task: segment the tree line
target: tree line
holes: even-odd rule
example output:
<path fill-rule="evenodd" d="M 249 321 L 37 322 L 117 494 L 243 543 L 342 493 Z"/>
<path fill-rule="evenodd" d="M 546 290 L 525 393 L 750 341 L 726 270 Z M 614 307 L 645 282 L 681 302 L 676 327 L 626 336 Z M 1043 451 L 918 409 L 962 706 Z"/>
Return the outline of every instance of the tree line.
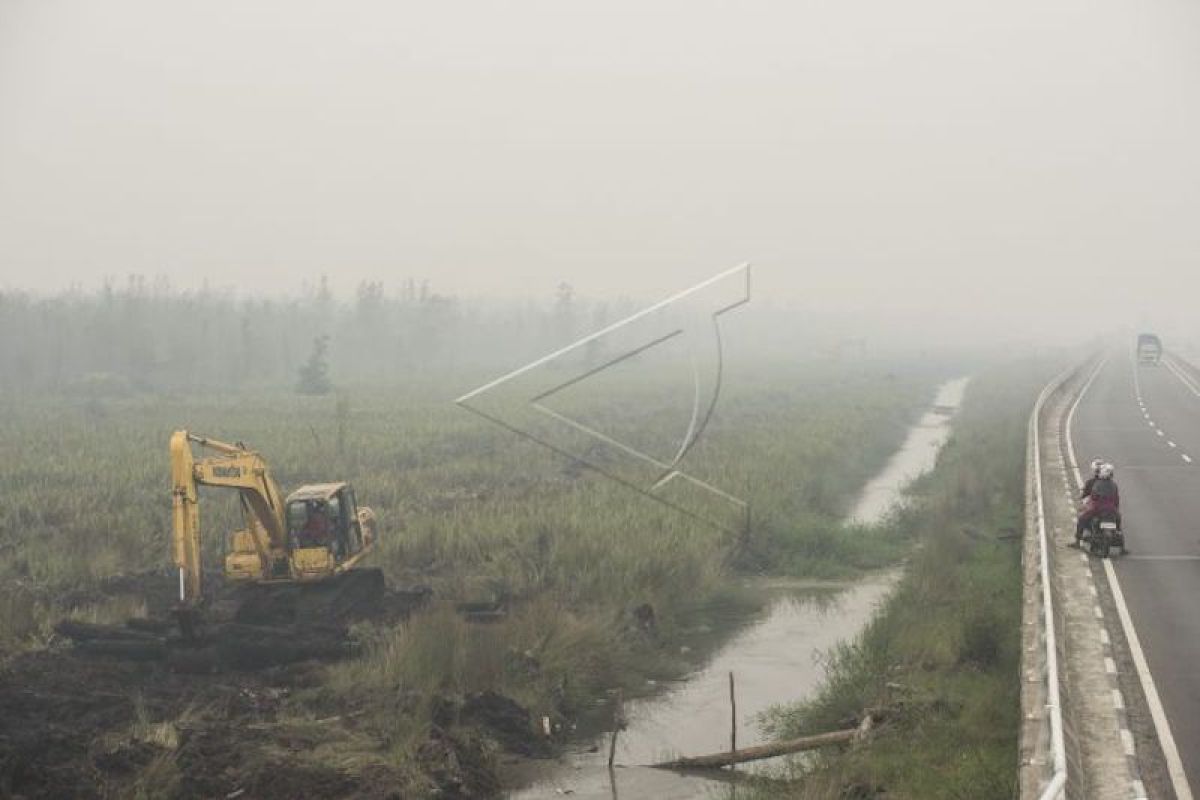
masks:
<path fill-rule="evenodd" d="M 289 297 L 252 296 L 219 289 L 181 290 L 133 275 L 123 282 L 107 282 L 95 290 L 73 289 L 52 294 L 0 290 L 0 389 L 113 394 L 210 388 L 290 387 L 319 394 L 337 383 L 389 383 L 432 372 L 510 368 L 600 328 L 634 310 L 631 301 L 602 302 L 581 299 L 564 283 L 538 301 L 477 301 L 435 291 L 425 282 L 406 280 L 393 290 L 376 281 L 360 283 L 350 298 L 337 298 L 326 281 Z"/>

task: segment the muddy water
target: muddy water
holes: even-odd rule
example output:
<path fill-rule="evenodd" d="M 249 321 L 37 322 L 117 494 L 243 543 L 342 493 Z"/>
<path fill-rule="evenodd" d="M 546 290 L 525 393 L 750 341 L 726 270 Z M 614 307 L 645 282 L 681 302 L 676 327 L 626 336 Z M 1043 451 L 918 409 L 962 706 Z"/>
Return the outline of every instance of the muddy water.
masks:
<path fill-rule="evenodd" d="M 697 755 L 728 750 L 730 740 L 729 672 L 735 675 L 738 712 L 738 747 L 764 743 L 757 721 L 758 714 L 779 703 L 798 700 L 821 680 L 821 666 L 817 656 L 862 627 L 895 580 L 888 573 L 852 585 L 806 582 L 759 583 L 754 587 L 766 600 L 762 615 L 727 641 L 704 667 L 665 694 L 626 704 L 627 729 L 619 735 L 615 763 L 622 766 L 611 773 L 607 770 L 608 736 L 569 753 L 528 788 L 510 796 L 524 800 L 569 796 L 583 798 L 661 798 L 665 800 L 727 796 L 732 787 L 723 781 L 695 775 L 683 776 L 642 766 L 682 755 Z"/>
<path fill-rule="evenodd" d="M 905 487 L 933 467 L 938 454 L 950 435 L 952 418 L 960 406 L 970 378 L 961 378 L 944 383 L 939 389 L 932 406 L 910 430 L 906 440 L 877 476 L 866 485 L 850 515 L 850 520 L 870 525 L 880 523 L 902 500 Z"/>
<path fill-rule="evenodd" d="M 849 584 L 788 581 L 758 582 L 751 587 L 763 597 L 763 610 L 754 620 L 739 620 L 727 640 L 705 665 L 670 691 L 625 705 L 628 728 L 619 735 L 614 770 L 607 770 L 608 735 L 581 744 L 558 761 L 535 765 L 522 776 L 528 787 L 509 795 L 516 800 L 540 800 L 570 796 L 576 798 L 659 798 L 666 800 L 733 797 L 736 789 L 728 773 L 713 776 L 683 775 L 643 766 L 681 755 L 699 755 L 727 750 L 730 739 L 729 673 L 735 674 L 739 747 L 762 743 L 757 716 L 775 704 L 800 701 L 818 686 L 822 675 L 820 655 L 860 630 L 889 591 L 898 575 L 888 572 Z M 931 468 L 950 431 L 950 421 L 962 399 L 968 380 L 946 382 L 939 390 L 932 407 L 911 430 L 903 446 L 863 492 L 851 518 L 866 524 L 878 523 L 902 499 L 904 486 Z"/>

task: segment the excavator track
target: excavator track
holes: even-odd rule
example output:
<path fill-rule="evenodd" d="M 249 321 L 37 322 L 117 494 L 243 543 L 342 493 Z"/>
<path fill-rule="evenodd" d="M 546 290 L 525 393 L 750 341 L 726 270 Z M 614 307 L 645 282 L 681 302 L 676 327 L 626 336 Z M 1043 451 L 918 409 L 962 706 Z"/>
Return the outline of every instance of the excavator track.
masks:
<path fill-rule="evenodd" d="M 377 568 L 357 568 L 317 582 L 307 583 L 252 584 L 239 587 L 233 592 L 237 606 L 233 616 L 236 623 L 254 625 L 333 624 L 374 616 L 381 610 L 386 591 L 383 571 Z"/>

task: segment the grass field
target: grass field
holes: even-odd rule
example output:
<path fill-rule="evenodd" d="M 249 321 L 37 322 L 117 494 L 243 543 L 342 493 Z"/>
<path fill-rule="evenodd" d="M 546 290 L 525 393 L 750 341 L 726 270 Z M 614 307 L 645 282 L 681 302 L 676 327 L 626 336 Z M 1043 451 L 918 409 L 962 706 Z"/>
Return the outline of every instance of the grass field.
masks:
<path fill-rule="evenodd" d="M 753 510 L 748 540 L 699 523 L 455 407 L 448 399 L 472 386 L 468 380 L 428 380 L 408 386 L 350 389 L 334 397 L 304 398 L 282 393 L 243 393 L 202 398 L 153 395 L 118 398 L 0 397 L 0 644 L 11 654 L 52 643 L 52 622 L 65 614 L 103 621 L 154 611 L 113 577 L 168 572 L 169 505 L 166 441 L 176 427 L 250 445 L 264 453 L 285 491 L 299 483 L 342 478 L 354 483 L 360 501 L 378 513 L 383 543 L 372 559 L 397 584 L 420 582 L 434 587 L 433 607 L 399 627 L 361 626 L 356 632 L 364 654 L 328 667 L 280 710 L 294 724 L 354 708 L 355 734 L 315 755 L 342 770 L 369 763 L 412 764 L 445 700 L 491 689 L 515 700 L 537 716 L 567 723 L 604 691 L 679 668 L 667 655 L 679 629 L 735 595 L 737 571 L 842 577 L 892 561 L 904 550 L 903 541 L 844 527 L 840 521 L 855 493 L 892 452 L 946 370 L 941 366 L 902 364 L 865 366 L 747 365 L 729 374 L 716 417 L 686 464 L 689 472 L 749 501 Z M 666 377 L 622 381 L 620 402 L 568 397 L 568 410 L 598 421 L 609 434 L 652 450 L 668 443 L 679 422 L 678 387 Z M 200 506 L 211 563 L 217 564 L 222 536 L 235 522 L 234 498 L 208 490 Z M 469 625 L 450 606 L 481 592 L 506 597 L 510 611 L 500 623 Z M 653 607 L 657 626 L 652 637 L 635 624 L 629 612 L 645 603 Z"/>

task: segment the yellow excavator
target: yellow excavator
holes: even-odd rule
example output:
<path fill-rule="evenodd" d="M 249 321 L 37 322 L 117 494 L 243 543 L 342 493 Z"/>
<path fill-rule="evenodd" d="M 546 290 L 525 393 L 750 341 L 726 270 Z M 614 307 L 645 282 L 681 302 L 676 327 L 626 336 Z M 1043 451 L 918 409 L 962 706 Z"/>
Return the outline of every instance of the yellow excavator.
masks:
<path fill-rule="evenodd" d="M 261 454 L 240 444 L 230 444 L 179 430 L 170 439 L 173 506 L 172 553 L 179 572 L 179 621 L 186 635 L 194 635 L 196 615 L 204 600 L 201 529 L 199 519 L 198 486 L 233 488 L 238 491 L 245 527 L 228 535 L 223 574 L 228 582 L 266 585 L 320 583 L 350 571 L 373 549 L 376 541 L 376 517 L 370 509 L 358 507 L 352 487 L 344 482 L 304 485 L 284 498 Z M 203 457 L 193 454 L 193 444 L 212 453 Z"/>

